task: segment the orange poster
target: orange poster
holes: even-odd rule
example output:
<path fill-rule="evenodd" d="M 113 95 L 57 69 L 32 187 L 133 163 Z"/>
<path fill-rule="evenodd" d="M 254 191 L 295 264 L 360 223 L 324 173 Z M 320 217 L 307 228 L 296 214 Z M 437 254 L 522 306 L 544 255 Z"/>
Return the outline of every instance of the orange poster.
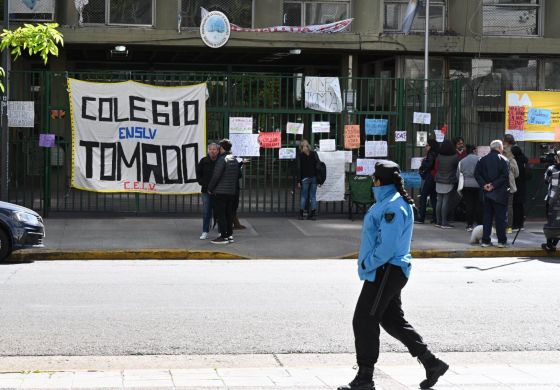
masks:
<path fill-rule="evenodd" d="M 360 125 L 346 125 L 344 129 L 344 149 L 356 149 L 360 148 Z"/>
<path fill-rule="evenodd" d="M 263 132 L 259 133 L 259 143 L 261 148 L 281 148 L 281 132 Z"/>

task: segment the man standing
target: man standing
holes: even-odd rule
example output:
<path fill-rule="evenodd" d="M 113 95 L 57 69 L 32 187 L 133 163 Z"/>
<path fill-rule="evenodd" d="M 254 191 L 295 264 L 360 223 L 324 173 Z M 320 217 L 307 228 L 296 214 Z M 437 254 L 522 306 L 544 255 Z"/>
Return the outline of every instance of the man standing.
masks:
<path fill-rule="evenodd" d="M 503 151 L 503 145 L 501 140 L 495 140 L 490 143 L 491 152 L 480 160 L 476 166 L 475 171 L 475 178 L 479 185 L 483 190 L 484 198 L 483 233 L 481 244 L 482 248 L 492 246 L 490 237 L 492 229 L 492 222 L 495 217 L 495 225 L 498 238 L 498 247 L 502 248 L 507 247 L 506 225 L 507 219 L 506 213 L 508 201 L 509 169 L 509 164 L 506 158 L 502 155 Z"/>
<path fill-rule="evenodd" d="M 201 194 L 203 205 L 203 231 L 200 237 L 201 241 L 207 239 L 212 218 L 213 202 L 213 197 L 208 194 L 208 185 L 212 177 L 216 161 L 217 161 L 219 150 L 218 144 L 214 143 L 209 143 L 207 151 L 207 155 L 200 160 L 196 168 L 196 174 L 197 180 L 201 187 Z"/>
<path fill-rule="evenodd" d="M 210 242 L 214 244 L 226 244 L 234 242 L 232 233 L 233 227 L 234 205 L 240 171 L 239 164 L 237 160 L 231 153 L 232 144 L 227 138 L 219 142 L 220 150 L 220 155 L 216 163 L 212 177 L 208 186 L 208 193 L 215 195 L 215 209 L 218 219 L 218 223 L 220 232 L 220 236 Z"/>

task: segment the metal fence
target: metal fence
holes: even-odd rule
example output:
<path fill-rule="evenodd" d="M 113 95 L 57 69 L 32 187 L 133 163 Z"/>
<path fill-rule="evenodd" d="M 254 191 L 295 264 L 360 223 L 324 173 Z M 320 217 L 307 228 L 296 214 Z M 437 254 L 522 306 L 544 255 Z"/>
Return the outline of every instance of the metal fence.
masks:
<path fill-rule="evenodd" d="M 132 80 L 154 85 L 178 86 L 207 82 L 209 93 L 207 104 L 207 141 L 222 139 L 228 135 L 229 116 L 252 116 L 258 130 L 272 131 L 278 129 L 282 130 L 282 147 L 296 147 L 303 137 L 316 146 L 322 138 L 335 138 L 338 150 L 343 150 L 345 124 L 357 124 L 361 126 L 362 146 L 365 140 L 388 140 L 389 156 L 406 169 L 410 169 L 411 157 L 423 155 L 424 149 L 416 145 L 417 131 L 426 131 L 433 136 L 433 129 L 448 125 L 448 137 L 462 135 L 468 143 L 487 145 L 491 139 L 502 137 L 504 118 L 504 91 L 475 90 L 467 81 L 432 80 L 428 84 L 429 111 L 432 115 L 432 125 L 412 124 L 413 112 L 422 111 L 424 96 L 424 80 L 373 78 L 340 78 L 341 91 L 355 91 L 355 105 L 349 105 L 344 112 L 335 114 L 318 112 L 305 108 L 303 92 L 304 77 L 300 75 L 224 74 L 121 72 L 61 72 L 10 72 L 11 100 L 35 100 L 36 124 L 34 128 L 10 128 L 10 171 L 9 200 L 40 211 L 45 215 L 55 212 L 94 212 L 167 213 L 192 214 L 201 212 L 200 196 L 156 195 L 128 193 L 105 194 L 78 190 L 70 187 L 71 165 L 71 129 L 67 85 L 67 77 L 91 81 L 109 82 Z M 250 161 L 244 168 L 239 212 L 252 214 L 271 213 L 279 214 L 294 213 L 299 209 L 299 192 L 297 187 L 294 161 L 278 159 L 278 149 L 261 149 L 261 156 Z M 389 121 L 388 136 L 364 136 L 365 118 L 383 118 Z M 349 209 L 346 202 L 320 202 L 319 213 L 345 213 Z M 39 133 L 51 133 L 56 135 L 56 148 L 38 148 Z M 286 122 L 300 122 L 305 124 L 305 135 L 299 136 L 285 133 Z M 331 133 L 311 133 L 311 123 L 315 121 L 329 121 Z M 395 130 L 407 130 L 407 142 L 393 142 Z M 364 157 L 365 151 L 363 147 L 352 151 L 354 160 Z M 354 164 L 347 164 L 347 174 L 351 175 L 355 170 Z M 533 151 L 526 150 L 531 156 Z"/>

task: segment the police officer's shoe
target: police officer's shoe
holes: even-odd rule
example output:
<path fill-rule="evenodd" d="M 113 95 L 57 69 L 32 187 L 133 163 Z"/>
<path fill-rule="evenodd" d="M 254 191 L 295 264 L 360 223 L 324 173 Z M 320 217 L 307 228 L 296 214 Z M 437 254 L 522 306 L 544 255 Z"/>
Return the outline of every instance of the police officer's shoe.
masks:
<path fill-rule="evenodd" d="M 298 218 L 299 220 L 303 220 L 304 218 L 304 210 L 300 209 L 299 212 Z"/>
<path fill-rule="evenodd" d="M 373 380 L 373 368 L 365 367 L 360 367 L 356 376 L 348 385 L 341 386 L 336 390 L 375 390 L 375 386 Z"/>
<path fill-rule="evenodd" d="M 440 377 L 445 374 L 449 367 L 449 365 L 437 358 L 428 350 L 418 358 L 424 367 L 426 371 L 426 379 L 420 383 L 420 389 L 429 389 L 433 387 L 437 382 Z"/>

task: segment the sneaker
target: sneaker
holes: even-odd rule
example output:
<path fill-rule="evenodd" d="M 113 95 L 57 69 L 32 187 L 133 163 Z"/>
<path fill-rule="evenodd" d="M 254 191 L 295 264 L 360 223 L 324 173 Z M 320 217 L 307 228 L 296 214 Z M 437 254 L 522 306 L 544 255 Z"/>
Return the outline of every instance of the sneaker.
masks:
<path fill-rule="evenodd" d="M 506 243 L 500 243 L 500 241 L 497 245 L 498 248 L 507 248 L 510 246 Z"/>
<path fill-rule="evenodd" d="M 206 240 L 208 238 L 208 234 L 207 232 L 203 232 L 200 237 L 200 240 Z"/>
<path fill-rule="evenodd" d="M 227 239 L 229 243 L 234 243 L 234 239 L 233 236 L 229 236 Z"/>
<path fill-rule="evenodd" d="M 513 233 L 513 229 L 511 228 L 507 228 L 506 230 L 506 234 L 511 234 Z"/>
<path fill-rule="evenodd" d="M 472 232 L 473 231 L 473 227 L 471 226 L 467 226 L 466 231 L 468 232 Z"/>
<path fill-rule="evenodd" d="M 440 228 L 445 229 L 450 229 L 454 228 L 454 226 L 449 224 L 445 224 L 447 225 L 441 225 Z"/>
<path fill-rule="evenodd" d="M 220 245 L 224 244 L 228 244 L 229 242 L 230 241 L 226 238 L 223 238 L 220 236 L 215 239 L 211 241 L 211 243 L 216 244 L 220 244 Z"/>
<path fill-rule="evenodd" d="M 442 226 L 442 225 L 435 223 L 434 226 L 438 228 L 441 228 Z"/>
<path fill-rule="evenodd" d="M 486 243 L 482 242 L 480 246 L 484 248 L 491 247 L 492 245 L 492 243 Z"/>

